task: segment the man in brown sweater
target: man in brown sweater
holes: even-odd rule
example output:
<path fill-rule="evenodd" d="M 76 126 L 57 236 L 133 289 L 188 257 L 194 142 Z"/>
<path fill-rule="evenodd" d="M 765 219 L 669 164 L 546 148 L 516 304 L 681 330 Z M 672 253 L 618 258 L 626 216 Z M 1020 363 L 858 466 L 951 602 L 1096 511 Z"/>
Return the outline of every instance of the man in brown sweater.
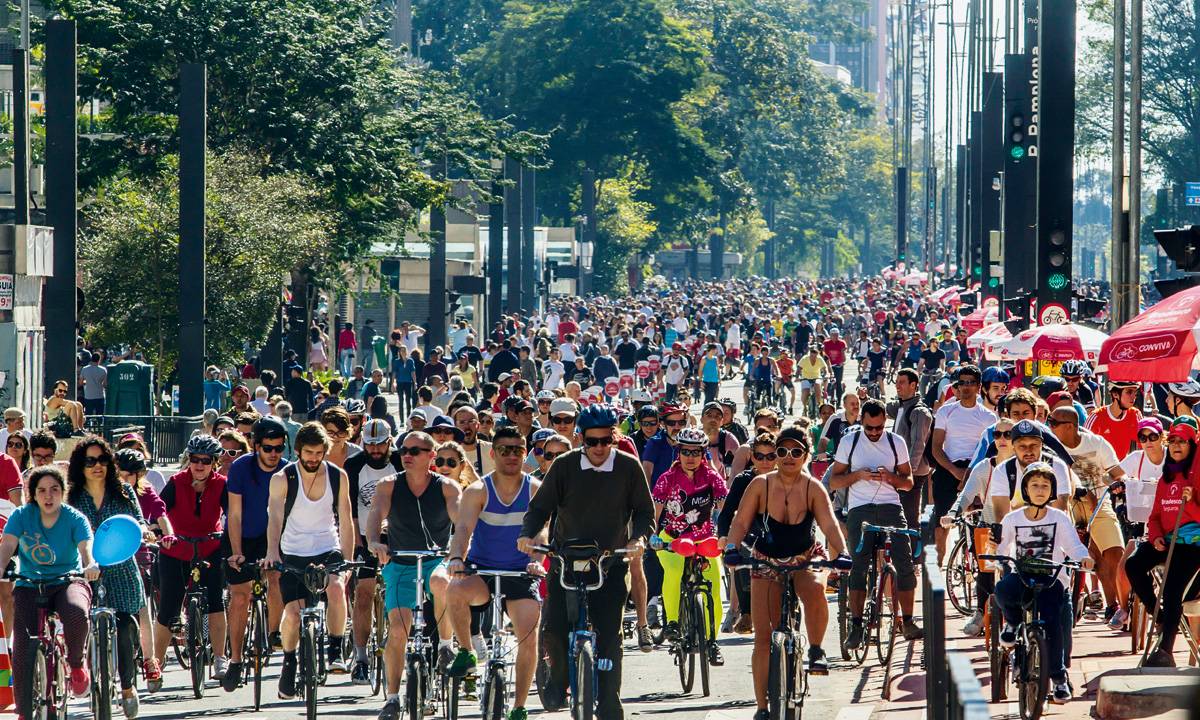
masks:
<path fill-rule="evenodd" d="M 554 515 L 554 544 L 594 540 L 602 552 L 624 548 L 633 556 L 639 556 L 652 529 L 654 510 L 645 473 L 637 459 L 615 448 L 614 429 L 618 417 L 610 407 L 592 405 L 580 414 L 576 427 L 583 440 L 582 446 L 556 458 L 525 514 L 518 546 L 524 552 L 529 552 L 536 537 Z M 589 616 L 596 634 L 597 666 L 611 662 L 611 668 L 599 673 L 596 714 L 600 720 L 623 720 L 620 698 L 621 672 L 621 623 L 628 592 L 625 563 L 613 562 L 607 565 L 604 585 L 588 595 Z M 550 663 L 550 676 L 545 701 L 547 711 L 557 710 L 564 704 L 568 667 L 567 639 L 569 630 L 567 610 L 568 598 L 559 581 L 561 565 L 555 562 L 547 582 L 548 594 L 544 609 L 545 627 L 543 636 Z"/>

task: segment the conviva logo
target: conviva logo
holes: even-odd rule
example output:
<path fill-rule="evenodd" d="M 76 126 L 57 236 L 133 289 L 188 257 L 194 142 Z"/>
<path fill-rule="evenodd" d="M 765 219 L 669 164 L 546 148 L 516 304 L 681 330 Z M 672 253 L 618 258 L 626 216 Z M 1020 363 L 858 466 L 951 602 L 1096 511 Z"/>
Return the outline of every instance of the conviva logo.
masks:
<path fill-rule="evenodd" d="M 1118 343 L 1112 348 L 1109 354 L 1112 361 L 1149 361 L 1163 358 L 1169 356 L 1176 348 L 1178 340 L 1176 335 L 1169 333 L 1163 333 L 1150 336 L 1125 340 Z"/>

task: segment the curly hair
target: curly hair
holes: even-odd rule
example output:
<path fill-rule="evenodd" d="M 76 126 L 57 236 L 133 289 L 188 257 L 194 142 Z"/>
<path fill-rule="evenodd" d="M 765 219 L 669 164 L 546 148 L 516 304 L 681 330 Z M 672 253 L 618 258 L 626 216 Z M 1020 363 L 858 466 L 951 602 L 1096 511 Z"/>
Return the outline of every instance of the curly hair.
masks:
<path fill-rule="evenodd" d="M 72 451 L 68 464 L 67 477 L 67 503 L 73 506 L 78 505 L 86 488 L 85 461 L 88 449 L 96 447 L 102 451 L 100 457 L 106 460 L 105 469 L 105 497 L 121 498 L 121 482 L 118 477 L 114 451 L 106 440 L 96 435 L 89 435 L 81 440 Z"/>

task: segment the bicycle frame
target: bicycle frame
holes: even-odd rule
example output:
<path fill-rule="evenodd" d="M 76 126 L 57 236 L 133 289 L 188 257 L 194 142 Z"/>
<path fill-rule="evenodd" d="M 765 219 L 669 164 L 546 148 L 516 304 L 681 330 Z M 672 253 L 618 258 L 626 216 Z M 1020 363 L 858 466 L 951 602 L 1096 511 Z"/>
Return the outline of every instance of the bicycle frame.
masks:
<path fill-rule="evenodd" d="M 104 663 L 108 667 L 108 698 L 110 702 L 115 697 L 119 685 L 118 678 L 118 666 L 119 662 L 118 645 L 117 615 L 115 610 L 105 604 L 107 592 L 102 578 L 96 581 L 97 588 L 96 599 L 89 613 L 91 642 L 89 648 L 90 666 L 92 670 L 92 682 L 95 689 L 92 695 L 92 704 L 98 715 L 103 711 L 97 706 L 102 700 L 102 695 L 95 691 L 100 689 L 99 683 L 103 681 L 103 676 L 99 669 Z M 100 656 L 100 638 L 99 634 L 100 620 L 104 620 L 107 627 L 108 652 L 106 659 Z M 132 618 L 136 626 L 137 620 L 136 615 Z M 111 706 L 108 712 L 111 716 Z"/>
<path fill-rule="evenodd" d="M 71 573 L 51 581 L 40 580 L 13 573 L 13 581 L 22 580 L 31 583 L 36 592 L 35 602 L 38 610 L 37 634 L 29 638 L 46 649 L 46 681 L 42 694 L 31 698 L 35 706 L 30 708 L 30 713 L 35 713 L 38 705 L 47 707 L 49 717 L 56 717 L 65 712 L 68 703 L 66 681 L 67 666 L 65 641 L 60 631 L 62 622 L 57 613 L 50 609 L 47 591 L 82 577 L 81 573 Z M 23 672 L 24 668 L 16 669 Z"/>

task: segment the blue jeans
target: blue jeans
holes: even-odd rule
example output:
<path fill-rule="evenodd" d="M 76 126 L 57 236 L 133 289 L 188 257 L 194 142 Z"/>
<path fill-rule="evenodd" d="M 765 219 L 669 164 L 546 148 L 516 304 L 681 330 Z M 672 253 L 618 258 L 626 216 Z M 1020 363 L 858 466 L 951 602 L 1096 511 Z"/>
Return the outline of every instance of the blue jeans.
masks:
<path fill-rule="evenodd" d="M 344 377 L 350 377 L 353 370 L 354 350 L 349 348 L 344 348 L 338 352 L 338 365 L 339 373 Z"/>
<path fill-rule="evenodd" d="M 1061 583 L 1055 580 L 1041 590 L 1038 595 L 1038 616 L 1045 631 L 1047 650 L 1046 664 L 1049 676 L 1055 682 L 1062 682 L 1066 676 L 1063 614 L 1062 609 L 1064 604 L 1068 602 L 1065 590 Z M 1023 621 L 1021 601 L 1025 591 L 1025 587 L 1017 573 L 1009 572 L 995 586 L 995 596 L 1004 617 L 1005 622 L 1015 627 Z"/>

